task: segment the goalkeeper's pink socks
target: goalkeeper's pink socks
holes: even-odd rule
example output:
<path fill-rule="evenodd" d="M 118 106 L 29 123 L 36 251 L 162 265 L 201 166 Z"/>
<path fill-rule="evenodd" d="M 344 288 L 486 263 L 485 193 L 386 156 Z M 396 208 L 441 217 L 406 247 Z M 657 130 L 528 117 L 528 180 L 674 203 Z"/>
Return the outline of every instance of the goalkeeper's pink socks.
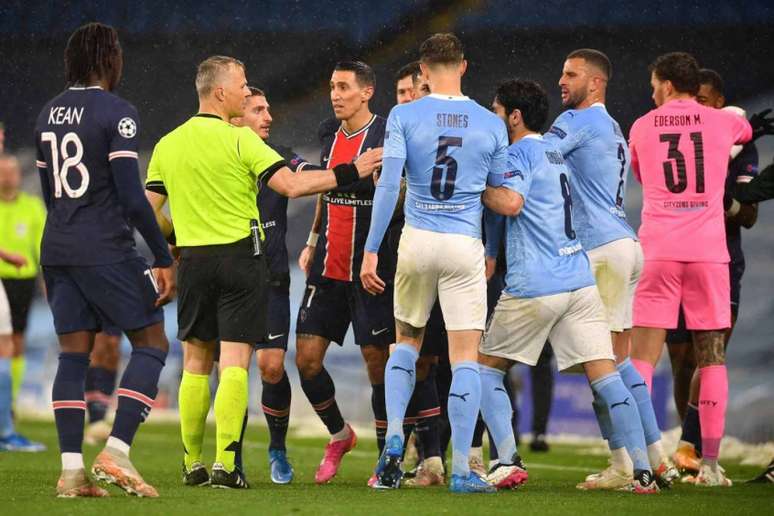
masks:
<path fill-rule="evenodd" d="M 725 365 L 711 365 L 699 369 L 700 378 L 699 401 L 699 417 L 701 430 L 702 450 L 703 458 L 707 461 L 716 461 L 719 454 L 720 444 L 724 433 L 726 412 L 728 397 L 728 382 L 727 369 Z"/>

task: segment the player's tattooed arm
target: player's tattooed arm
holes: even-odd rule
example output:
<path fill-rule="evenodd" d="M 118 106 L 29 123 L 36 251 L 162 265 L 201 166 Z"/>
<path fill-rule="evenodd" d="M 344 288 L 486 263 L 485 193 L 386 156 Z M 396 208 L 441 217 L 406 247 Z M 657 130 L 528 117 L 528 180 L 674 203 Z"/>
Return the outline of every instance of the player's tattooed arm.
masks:
<path fill-rule="evenodd" d="M 318 194 L 316 202 L 315 213 L 310 233 L 306 246 L 302 250 L 298 260 L 299 268 L 308 276 L 310 271 L 315 252 L 317 240 L 321 228 L 322 214 L 322 196 Z"/>
<path fill-rule="evenodd" d="M 725 340 L 723 331 L 694 331 L 694 345 L 697 364 L 699 368 L 714 365 L 723 365 L 725 362 Z"/>

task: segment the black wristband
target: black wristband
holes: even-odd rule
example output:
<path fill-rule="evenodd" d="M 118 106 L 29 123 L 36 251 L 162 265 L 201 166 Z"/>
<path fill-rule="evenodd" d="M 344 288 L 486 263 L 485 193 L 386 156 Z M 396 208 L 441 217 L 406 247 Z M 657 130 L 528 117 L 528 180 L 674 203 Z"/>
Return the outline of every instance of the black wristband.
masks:
<path fill-rule="evenodd" d="M 175 246 L 176 244 L 176 237 L 174 229 L 173 229 L 171 233 L 166 237 L 166 241 L 171 245 Z"/>
<path fill-rule="evenodd" d="M 332 168 L 335 175 L 337 183 L 337 186 L 344 186 L 352 184 L 360 180 L 357 167 L 352 163 L 342 163 Z"/>

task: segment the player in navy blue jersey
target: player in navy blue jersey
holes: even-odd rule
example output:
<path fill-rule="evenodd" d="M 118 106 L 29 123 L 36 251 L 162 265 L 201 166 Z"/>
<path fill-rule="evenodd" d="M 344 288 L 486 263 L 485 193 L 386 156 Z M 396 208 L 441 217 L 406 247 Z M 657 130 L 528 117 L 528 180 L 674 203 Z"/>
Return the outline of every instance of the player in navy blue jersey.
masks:
<path fill-rule="evenodd" d="M 699 380 L 690 332 L 685 329 L 685 321 L 681 310 L 677 329 L 667 331 L 667 343 L 673 367 L 675 403 L 683 424 L 681 439 L 673 458 L 678 467 L 689 475 L 697 474 L 700 468 L 701 437 L 698 406 Z M 725 343 L 727 347 L 738 316 L 741 290 L 741 280 L 745 270 L 745 259 L 742 247 L 741 227 L 749 229 L 756 223 L 758 209 L 756 203 L 740 203 L 736 202 L 727 207 L 725 217 L 726 243 L 730 259 L 729 266 L 731 301 L 731 328 L 726 330 Z M 736 184 L 750 182 L 758 173 L 758 152 L 753 140 L 743 145 L 732 148 L 725 187 L 727 197 L 731 196 Z M 722 77 L 715 70 L 701 69 L 700 74 L 700 87 L 696 100 L 703 105 L 720 109 L 732 109 L 744 116 L 744 110 L 730 106 L 725 106 L 724 85 Z"/>
<path fill-rule="evenodd" d="M 341 345 L 351 322 L 356 343 L 360 348 L 372 388 L 372 401 L 378 446 L 382 445 L 381 430 L 386 424 L 386 412 L 384 406 L 384 370 L 388 354 L 388 345 L 394 341 L 394 326 L 391 285 L 383 295 L 371 296 L 363 289 L 357 273 L 361 260 L 372 211 L 375 181 L 369 177 L 345 187 L 339 187 L 320 196 L 311 234 L 299 260 L 300 267 L 308 274 L 305 294 L 298 313 L 296 362 L 305 394 L 330 433 L 331 437 L 315 476 L 315 481 L 320 484 L 328 482 L 335 476 L 343 456 L 355 446 L 357 440 L 354 431 L 343 419 L 336 400 L 334 383 L 322 362 L 332 341 Z M 328 167 L 350 163 L 367 150 L 382 147 L 386 120 L 370 112 L 369 103 L 375 89 L 375 75 L 371 67 L 361 61 L 345 61 L 335 65 L 330 82 L 330 97 L 335 117 L 322 123 L 318 134 L 322 145 L 321 166 Z M 394 274 L 397 237 L 388 239 L 380 251 L 383 267 L 380 272 L 391 279 Z M 401 216 L 388 220 L 392 231 L 400 231 Z"/>
<path fill-rule="evenodd" d="M 138 113 L 132 105 L 111 92 L 118 84 L 122 69 L 122 52 L 115 28 L 92 22 L 77 29 L 66 44 L 65 65 L 68 88 L 43 106 L 35 127 L 38 169 L 48 213 L 41 249 L 41 260 L 47 292 L 61 349 L 52 397 L 62 459 L 62 472 L 56 489 L 60 497 L 106 496 L 108 492 L 94 485 L 86 473 L 81 452 L 84 427 L 84 382 L 95 335 L 104 325 L 115 325 L 127 334 L 134 349 L 118 390 L 118 406 L 111 436 L 92 466 L 93 475 L 138 496 L 158 496 L 157 491 L 143 480 L 128 458 L 131 443 L 139 426 L 153 406 L 159 376 L 169 347 L 164 331 L 162 305 L 171 298 L 175 285 L 172 259 L 140 182 L 137 160 Z M 138 229 L 155 256 L 151 268 L 137 252 L 132 230 Z"/>
<path fill-rule="evenodd" d="M 267 421 L 270 434 L 270 442 L 268 451 L 272 483 L 287 484 L 293 480 L 293 470 L 287 458 L 286 447 L 286 438 L 289 420 L 291 396 L 291 388 L 284 364 L 290 329 L 290 277 L 286 242 L 288 198 L 261 184 L 257 198 L 265 237 L 264 245 L 269 271 L 269 293 L 267 327 L 267 334 L 264 342 L 256 343 L 256 361 L 260 371 L 262 384 L 261 406 Z M 268 140 L 273 119 L 267 97 L 261 89 L 251 87 L 243 116 L 230 119 L 233 125 L 251 127 L 264 141 Z M 287 147 L 274 145 L 270 145 L 282 156 L 290 169 L 294 171 L 321 168 L 310 164 Z"/>

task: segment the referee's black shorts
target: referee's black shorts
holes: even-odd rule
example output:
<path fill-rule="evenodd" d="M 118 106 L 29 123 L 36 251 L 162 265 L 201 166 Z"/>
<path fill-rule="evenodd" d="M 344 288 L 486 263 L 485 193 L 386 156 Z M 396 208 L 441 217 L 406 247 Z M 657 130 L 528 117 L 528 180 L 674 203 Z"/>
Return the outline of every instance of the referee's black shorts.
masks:
<path fill-rule="evenodd" d="M 27 326 L 29 312 L 36 290 L 37 278 L 30 278 L 28 279 L 1 279 L 7 296 L 11 312 L 12 328 L 14 333 L 24 333 Z"/>
<path fill-rule="evenodd" d="M 264 256 L 254 257 L 250 238 L 230 244 L 181 248 L 181 256 L 178 274 L 178 339 L 183 340 L 220 341 L 243 342 L 251 345 L 264 340 L 266 335 L 267 293 L 267 270 Z"/>

